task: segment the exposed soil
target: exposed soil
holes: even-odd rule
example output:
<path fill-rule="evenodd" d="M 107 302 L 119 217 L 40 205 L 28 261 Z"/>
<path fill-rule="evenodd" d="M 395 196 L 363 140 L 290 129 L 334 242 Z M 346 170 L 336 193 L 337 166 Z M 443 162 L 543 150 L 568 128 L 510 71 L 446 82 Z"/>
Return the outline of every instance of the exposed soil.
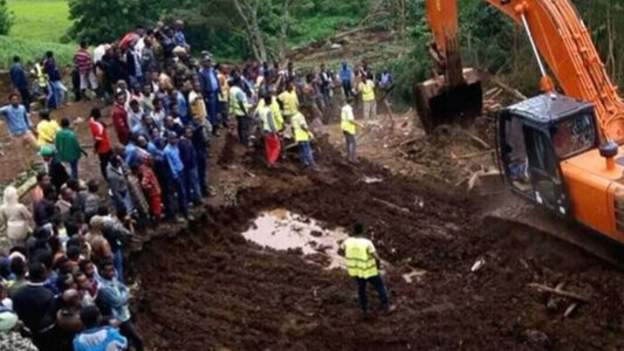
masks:
<path fill-rule="evenodd" d="M 173 238 L 157 240 L 147 246 L 135 261 L 142 292 L 138 306 L 139 324 L 149 344 L 159 350 L 535 350 L 622 349 L 622 296 L 619 288 L 624 281 L 618 272 L 575 248 L 540 234 L 517 227 L 482 222 L 478 203 L 456 194 L 435 190 L 426 182 L 395 175 L 379 166 L 365 162 L 355 167 L 344 163 L 338 152 L 324 143 L 318 156 L 323 167 L 319 173 L 303 173 L 293 164 L 282 165 L 278 169 L 268 170 L 252 156 L 239 157 L 233 163 L 247 168 L 255 177 L 238 190 L 238 207 L 208 207 L 200 224 Z M 355 286 L 342 271 L 329 271 L 304 259 L 299 252 L 277 252 L 249 243 L 241 236 L 261 210 L 282 208 L 323 221 L 328 227 L 349 226 L 356 221 L 363 221 L 370 231 L 382 257 L 390 263 L 386 279 L 398 309 L 392 316 L 375 315 L 369 322 L 360 318 L 355 298 Z M 566 282 L 564 289 L 590 297 L 590 304 L 582 304 L 566 319 L 562 315 L 574 300 L 553 298 L 530 287 L 530 282 L 553 286 Z M 428 272 L 408 284 L 401 276 L 417 269 Z M 470 269 L 478 259 L 485 259 L 485 265 L 476 273 Z M 368 184 L 361 179 L 365 176 L 383 178 L 383 182 Z M 376 305 L 376 297 L 371 292 L 371 302 Z"/>

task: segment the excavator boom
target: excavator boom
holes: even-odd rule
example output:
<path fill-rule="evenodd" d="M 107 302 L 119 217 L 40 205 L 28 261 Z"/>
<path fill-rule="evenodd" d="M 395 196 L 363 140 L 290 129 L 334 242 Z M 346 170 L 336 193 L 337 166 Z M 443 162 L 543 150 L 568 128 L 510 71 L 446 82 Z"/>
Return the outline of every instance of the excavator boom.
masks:
<path fill-rule="evenodd" d="M 609 77 L 594 45 L 588 30 L 570 0 L 485 0 L 515 21 L 518 25 L 523 25 L 523 15 L 527 23 L 530 36 L 541 56 L 546 62 L 559 85 L 565 94 L 576 99 L 593 103 L 595 107 L 600 132 L 603 139 L 615 140 L 620 144 L 624 143 L 624 105 Z M 451 56 L 460 56 L 457 43 L 458 33 L 458 19 L 457 0 L 426 0 L 427 17 L 432 31 L 436 47 L 443 53 L 450 52 Z M 458 68 L 456 58 L 453 62 L 443 59 L 447 71 L 456 72 L 462 69 L 460 59 Z M 445 71 L 445 75 L 450 75 Z"/>

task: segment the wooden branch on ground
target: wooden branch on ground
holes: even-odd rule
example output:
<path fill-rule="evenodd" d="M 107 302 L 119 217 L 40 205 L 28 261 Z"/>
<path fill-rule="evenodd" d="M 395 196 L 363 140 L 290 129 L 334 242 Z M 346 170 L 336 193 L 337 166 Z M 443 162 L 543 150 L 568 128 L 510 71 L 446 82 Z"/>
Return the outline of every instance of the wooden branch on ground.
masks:
<path fill-rule="evenodd" d="M 464 155 L 454 156 L 451 157 L 454 159 L 468 159 L 486 155 L 493 153 L 495 151 L 492 149 L 490 150 L 488 150 L 476 152 Z"/>
<path fill-rule="evenodd" d="M 538 290 L 569 298 L 582 302 L 588 303 L 591 301 L 588 297 L 575 293 L 567 291 L 546 286 L 541 284 L 535 283 L 531 283 L 529 286 Z"/>
<path fill-rule="evenodd" d="M 481 146 L 486 149 L 492 149 L 492 147 L 486 142 L 484 140 L 473 134 L 472 133 L 465 130 L 462 130 L 462 132 L 472 140 Z"/>
<path fill-rule="evenodd" d="M 411 212 L 410 210 L 404 207 L 399 206 L 388 201 L 377 198 L 373 198 L 373 201 L 378 203 L 395 210 L 403 213 L 408 214 Z"/>
<path fill-rule="evenodd" d="M 507 92 L 515 97 L 520 100 L 526 100 L 527 98 L 526 96 L 516 89 L 513 88 L 503 82 L 498 78 L 495 76 L 492 77 L 492 82 Z"/>

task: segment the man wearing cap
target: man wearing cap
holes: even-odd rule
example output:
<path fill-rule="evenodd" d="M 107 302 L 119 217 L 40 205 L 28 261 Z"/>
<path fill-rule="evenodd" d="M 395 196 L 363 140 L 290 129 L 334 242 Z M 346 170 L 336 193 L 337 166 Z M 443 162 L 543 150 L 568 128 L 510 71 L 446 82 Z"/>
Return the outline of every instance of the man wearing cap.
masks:
<path fill-rule="evenodd" d="M 218 112 L 218 98 L 221 90 L 219 80 L 216 72 L 213 66 L 211 56 L 205 56 L 202 61 L 203 68 L 199 71 L 199 76 L 204 98 L 205 98 L 208 115 L 209 120 L 213 128 L 213 134 L 218 136 L 219 123 Z"/>

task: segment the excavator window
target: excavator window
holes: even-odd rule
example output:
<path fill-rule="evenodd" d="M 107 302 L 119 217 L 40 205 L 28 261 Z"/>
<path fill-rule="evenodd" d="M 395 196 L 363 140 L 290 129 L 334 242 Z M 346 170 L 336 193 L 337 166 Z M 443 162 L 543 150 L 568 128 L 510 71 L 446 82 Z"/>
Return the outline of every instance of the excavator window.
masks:
<path fill-rule="evenodd" d="M 593 116 L 591 114 L 583 113 L 561 121 L 549 129 L 557 157 L 560 159 L 565 159 L 590 149 L 596 145 L 596 136 Z"/>
<path fill-rule="evenodd" d="M 539 204 L 547 207 L 563 215 L 568 214 L 569 207 L 567 203 L 561 174 L 559 169 L 560 155 L 574 154 L 590 144 L 591 139 L 587 134 L 587 130 L 593 130 L 591 115 L 589 118 L 590 126 L 585 125 L 587 119 L 582 116 L 576 118 L 566 119 L 560 128 L 553 128 L 531 122 L 521 116 L 511 113 L 503 115 L 499 122 L 499 142 L 502 161 L 506 178 L 515 192 Z M 567 146 L 571 140 L 575 141 L 572 146 Z M 561 149 L 556 151 L 557 142 Z"/>

